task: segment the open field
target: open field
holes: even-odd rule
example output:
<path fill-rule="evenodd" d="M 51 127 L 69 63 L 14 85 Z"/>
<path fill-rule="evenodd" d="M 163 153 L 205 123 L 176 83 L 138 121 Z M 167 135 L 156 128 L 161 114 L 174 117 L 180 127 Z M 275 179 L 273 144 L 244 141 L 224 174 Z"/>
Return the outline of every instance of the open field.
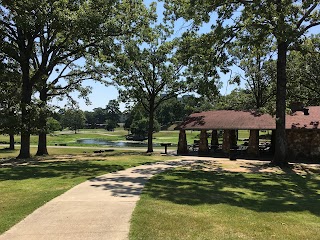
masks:
<path fill-rule="evenodd" d="M 65 155 L 60 154 L 26 161 L 13 161 L 0 164 L 0 234 L 42 205 L 76 185 L 90 178 L 107 173 L 122 170 L 131 167 L 152 162 L 172 159 L 172 157 L 162 156 L 159 154 L 148 155 L 143 153 L 126 151 L 115 151 L 113 152 L 107 152 L 99 154 L 78 154 L 76 153 Z"/>
<path fill-rule="evenodd" d="M 134 212 L 131 224 L 130 239 L 202 239 L 293 239 L 319 239 L 320 231 L 320 166 L 310 167 L 306 165 L 295 165 L 296 167 L 283 170 L 278 168 L 272 168 L 266 165 L 243 161 L 222 161 L 218 163 L 197 164 L 189 168 L 182 168 L 169 171 L 156 176 L 146 185 L 141 198 Z"/>

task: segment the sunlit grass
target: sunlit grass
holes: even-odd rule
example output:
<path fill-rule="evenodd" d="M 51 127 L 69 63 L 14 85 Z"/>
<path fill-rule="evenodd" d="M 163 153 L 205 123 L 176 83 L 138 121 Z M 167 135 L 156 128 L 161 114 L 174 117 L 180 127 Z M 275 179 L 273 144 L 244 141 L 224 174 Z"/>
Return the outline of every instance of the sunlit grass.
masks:
<path fill-rule="evenodd" d="M 112 142 L 119 141 L 126 141 L 126 136 L 128 133 L 128 131 L 118 127 L 115 131 L 109 131 L 102 129 L 82 129 L 76 134 L 72 131 L 59 131 L 52 134 L 47 134 L 47 146 L 57 146 L 61 145 L 74 146 L 102 146 L 97 144 L 86 144 L 80 143 L 76 140 L 83 139 L 94 139 Z M 171 131 L 161 131 L 153 134 L 153 143 L 170 143 L 176 147 L 178 143 L 179 133 L 178 129 Z M 186 132 L 187 140 L 188 144 L 193 144 L 195 140 L 199 140 L 200 136 L 199 137 L 200 131 L 195 131 L 187 130 Z M 243 140 L 249 138 L 249 130 L 238 130 L 238 137 L 239 139 L 238 144 L 243 144 Z M 0 135 L 0 142 L 3 143 L 9 144 L 9 135 Z M 38 145 L 38 136 L 32 135 L 31 138 L 31 145 Z M 20 144 L 20 136 L 16 136 L 16 142 Z M 222 143 L 222 136 L 219 137 L 219 143 Z M 260 132 L 260 135 L 266 134 L 266 132 Z M 209 137 L 209 144 L 211 140 Z M 147 143 L 146 139 L 144 142 Z M 207 132 L 210 133 L 210 131 Z"/>
<path fill-rule="evenodd" d="M 155 177 L 148 183 L 136 208 L 131 222 L 130 239 L 202 239 L 319 239 L 320 232 L 320 176 L 315 174 L 304 175 L 290 174 L 263 174 L 241 173 L 223 173 L 199 171 L 177 170 L 171 170 Z"/>

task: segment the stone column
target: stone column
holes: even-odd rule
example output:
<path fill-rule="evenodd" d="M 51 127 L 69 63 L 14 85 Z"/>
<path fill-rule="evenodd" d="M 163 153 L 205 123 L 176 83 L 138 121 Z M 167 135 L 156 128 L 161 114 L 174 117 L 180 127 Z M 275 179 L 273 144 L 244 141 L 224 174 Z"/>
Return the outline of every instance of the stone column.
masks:
<path fill-rule="evenodd" d="M 237 146 L 237 131 L 235 130 L 230 130 L 230 148 L 232 148 L 236 146 Z"/>
<path fill-rule="evenodd" d="M 179 137 L 178 147 L 177 154 L 187 154 L 188 152 L 188 148 L 187 143 L 186 134 L 185 130 L 180 130 Z"/>
<path fill-rule="evenodd" d="M 208 143 L 207 134 L 206 130 L 201 130 L 200 135 L 199 149 L 198 154 L 200 156 L 204 156 L 208 155 L 209 151 Z"/>
<path fill-rule="evenodd" d="M 212 130 L 212 131 L 211 146 L 215 146 L 219 144 L 218 141 L 218 134 L 217 130 Z"/>
<path fill-rule="evenodd" d="M 259 130 L 250 130 L 250 134 L 248 147 L 247 152 L 249 156 L 259 156 Z"/>
<path fill-rule="evenodd" d="M 230 130 L 224 130 L 223 135 L 222 151 L 225 153 L 229 153 L 230 151 Z"/>
<path fill-rule="evenodd" d="M 237 145 L 236 132 L 235 130 L 224 130 L 223 137 L 222 151 L 225 153 L 229 153 L 231 148 Z"/>

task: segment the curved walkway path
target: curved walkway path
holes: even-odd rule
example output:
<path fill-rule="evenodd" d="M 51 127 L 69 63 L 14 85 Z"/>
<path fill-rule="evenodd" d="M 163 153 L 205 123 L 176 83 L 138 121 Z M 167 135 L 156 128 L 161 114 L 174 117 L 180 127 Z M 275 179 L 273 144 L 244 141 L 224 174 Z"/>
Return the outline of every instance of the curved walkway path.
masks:
<path fill-rule="evenodd" d="M 154 175 L 167 169 L 191 163 L 186 160 L 174 160 L 172 161 L 162 162 L 149 165 L 144 165 L 112 173 L 106 174 L 80 184 L 42 206 L 6 232 L 0 236 L 0 240 L 14 240 L 18 239 L 39 240 L 37 239 L 50 240 L 83 239 L 88 240 L 109 239 L 107 240 L 128 239 L 129 228 L 131 215 L 142 190 L 148 179 Z"/>

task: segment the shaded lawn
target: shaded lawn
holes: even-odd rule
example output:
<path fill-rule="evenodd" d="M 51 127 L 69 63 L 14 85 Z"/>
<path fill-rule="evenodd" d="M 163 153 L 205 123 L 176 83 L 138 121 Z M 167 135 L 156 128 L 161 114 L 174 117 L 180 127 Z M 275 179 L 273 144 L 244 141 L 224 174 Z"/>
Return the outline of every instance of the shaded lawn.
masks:
<path fill-rule="evenodd" d="M 88 179 L 104 174 L 147 163 L 163 160 L 172 159 L 158 155 L 151 156 L 144 154 L 134 153 L 124 155 L 120 152 L 113 152 L 104 160 L 83 160 L 43 162 L 30 162 L 25 165 L 21 165 L 9 167 L 0 167 L 0 233 L 2 233 L 16 223 L 45 203 L 55 197 L 61 194 L 76 185 Z"/>
<path fill-rule="evenodd" d="M 130 239 L 319 239 L 320 233 L 320 177 L 316 174 L 301 175 L 291 174 L 222 173 L 201 171 L 171 170 L 156 176 L 148 183 L 136 208 L 133 215 L 130 232 Z"/>

